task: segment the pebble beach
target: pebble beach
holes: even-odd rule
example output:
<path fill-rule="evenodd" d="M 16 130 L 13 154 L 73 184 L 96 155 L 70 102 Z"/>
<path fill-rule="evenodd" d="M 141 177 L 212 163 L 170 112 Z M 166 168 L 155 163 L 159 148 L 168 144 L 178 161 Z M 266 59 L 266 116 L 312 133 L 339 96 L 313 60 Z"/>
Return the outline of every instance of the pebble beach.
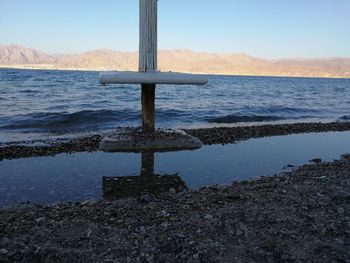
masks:
<path fill-rule="evenodd" d="M 113 201 L 102 200 L 98 201 L 90 200 L 74 203 L 61 203 L 53 205 L 25 204 L 0 209 L 0 262 L 257 262 L 350 262 L 350 209 L 349 205 L 350 191 L 350 156 L 345 154 L 338 160 L 326 162 L 316 159 L 311 163 L 281 174 L 246 181 L 234 182 L 229 186 L 212 186 L 194 190 L 173 191 L 156 195 L 145 192 L 139 196 Z M 233 143 L 251 138 L 309 132 L 342 131 L 350 130 L 350 125 L 345 123 L 304 123 L 225 128 L 186 130 L 186 132 L 199 138 L 206 144 L 218 144 Z M 89 137 L 76 139 L 70 142 L 49 147 L 8 146 L 1 148 L 1 159 L 7 159 L 34 156 L 54 155 L 61 152 L 96 151 L 102 136 L 95 135 Z"/>
<path fill-rule="evenodd" d="M 84 202 L 59 204 L 51 206 L 35 205 L 26 205 L 0 211 L 0 262 L 349 262 L 350 254 L 350 209 L 349 205 L 350 191 L 350 155 L 344 155 L 338 161 L 305 165 L 285 174 L 234 183 L 228 187 L 213 186 L 196 191 L 186 190 L 179 193 L 171 192 L 157 196 L 147 193 L 137 198 L 130 198 L 113 202 L 102 201 L 98 202 L 88 200 Z"/>

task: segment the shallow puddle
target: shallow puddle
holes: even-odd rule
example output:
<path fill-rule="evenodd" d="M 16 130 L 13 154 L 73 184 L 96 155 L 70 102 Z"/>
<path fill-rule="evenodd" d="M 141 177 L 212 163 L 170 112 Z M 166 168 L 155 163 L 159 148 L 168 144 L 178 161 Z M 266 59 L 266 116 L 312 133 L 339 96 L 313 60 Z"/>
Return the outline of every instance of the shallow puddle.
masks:
<path fill-rule="evenodd" d="M 321 158 L 326 161 L 338 159 L 341 154 L 350 153 L 350 132 L 331 132 L 327 133 L 304 134 L 252 139 L 235 144 L 206 146 L 196 151 L 189 151 L 162 153 L 146 153 L 142 154 L 130 153 L 107 153 L 101 152 L 66 154 L 61 154 L 51 157 L 39 157 L 0 161 L 0 206 L 15 204 L 28 201 L 36 203 L 52 203 L 66 201 L 76 201 L 106 198 L 110 199 L 138 195 L 142 192 L 147 191 L 156 193 L 165 192 L 172 188 L 176 191 L 180 191 L 185 188 L 197 189 L 202 186 L 207 186 L 217 184 L 228 184 L 233 181 L 247 179 L 265 175 L 272 175 L 282 171 L 286 165 L 298 165 L 303 164 L 314 158 Z"/>

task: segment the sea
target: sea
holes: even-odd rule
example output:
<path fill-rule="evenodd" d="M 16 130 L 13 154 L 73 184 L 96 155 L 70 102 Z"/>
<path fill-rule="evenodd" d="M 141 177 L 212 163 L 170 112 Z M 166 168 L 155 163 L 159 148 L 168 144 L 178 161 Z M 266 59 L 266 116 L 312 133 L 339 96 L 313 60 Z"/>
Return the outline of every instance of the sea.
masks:
<path fill-rule="evenodd" d="M 75 153 L 63 153 L 52 156 L 0 160 L 0 207 L 29 203 L 53 204 L 63 202 L 77 202 L 85 200 L 115 199 L 139 195 L 146 191 L 157 194 L 173 189 L 194 189 L 214 185 L 228 185 L 234 181 L 246 180 L 282 173 L 316 158 L 326 161 L 331 161 L 350 151 L 350 132 L 327 132 L 258 138 L 227 145 L 206 145 L 195 151 L 151 153 L 108 153 L 100 151 Z M 79 136 L 98 133 L 103 135 L 118 127 L 140 126 L 140 85 L 114 85 L 104 86 L 99 83 L 99 72 L 0 69 L 0 148 L 10 144 L 44 145 L 48 142 L 66 140 Z M 209 84 L 202 86 L 182 86 L 158 85 L 156 92 L 156 121 L 158 127 L 184 128 L 249 125 L 259 125 L 269 123 L 319 122 L 350 122 L 350 79 L 226 76 L 209 75 Z"/>
<path fill-rule="evenodd" d="M 158 127 L 185 128 L 246 125 L 277 123 L 350 121 L 350 79 L 274 77 L 234 76 L 209 75 L 209 84 L 203 86 L 185 85 L 181 86 L 169 85 L 158 85 L 156 89 L 156 123 Z M 140 85 L 110 85 L 104 86 L 99 83 L 99 72 L 85 71 L 38 70 L 16 69 L 0 69 L 0 145 L 5 145 L 10 142 L 31 142 L 43 140 L 50 138 L 67 138 L 89 133 L 100 133 L 107 132 L 117 127 L 132 126 L 137 126 L 141 125 Z"/>

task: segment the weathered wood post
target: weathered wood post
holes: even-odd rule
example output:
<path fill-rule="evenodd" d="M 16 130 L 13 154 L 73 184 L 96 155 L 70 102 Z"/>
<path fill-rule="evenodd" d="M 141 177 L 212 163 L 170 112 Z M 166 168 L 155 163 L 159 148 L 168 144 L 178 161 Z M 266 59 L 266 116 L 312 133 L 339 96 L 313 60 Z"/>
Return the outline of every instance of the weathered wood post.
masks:
<path fill-rule="evenodd" d="M 140 0 L 139 5 L 140 3 L 139 13 L 140 11 L 139 28 L 140 32 L 139 33 L 139 72 L 153 72 L 157 71 L 157 12 L 158 0 Z M 156 84 L 141 84 L 141 93 L 142 115 L 142 127 L 144 132 L 154 132 L 155 128 L 155 92 Z"/>
<path fill-rule="evenodd" d="M 176 136 L 165 131 L 155 130 L 155 90 L 157 84 L 176 85 L 204 85 L 208 82 L 208 78 L 204 75 L 169 72 L 161 72 L 157 71 L 157 12 L 158 0 L 139 0 L 139 30 L 139 72 L 124 72 L 120 71 L 104 72 L 100 72 L 100 83 L 105 84 L 141 84 L 142 123 L 142 132 L 155 135 L 160 134 L 168 136 L 143 136 L 143 139 L 136 138 L 138 131 L 135 133 L 129 130 L 121 130 L 115 134 L 107 136 L 101 141 L 100 149 L 106 151 L 136 151 L 153 150 L 194 149 L 200 148 L 202 144 L 199 140 L 183 132 L 177 132 Z M 149 160 L 152 164 L 152 156 L 144 155 L 144 163 Z"/>

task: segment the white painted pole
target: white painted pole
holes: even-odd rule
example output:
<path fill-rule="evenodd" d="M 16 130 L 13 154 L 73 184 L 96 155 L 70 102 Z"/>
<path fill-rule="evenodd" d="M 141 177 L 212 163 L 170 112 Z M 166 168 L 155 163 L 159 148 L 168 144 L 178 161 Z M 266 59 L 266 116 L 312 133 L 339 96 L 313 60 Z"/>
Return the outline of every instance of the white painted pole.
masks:
<path fill-rule="evenodd" d="M 140 31 L 139 38 L 139 72 L 153 72 L 157 70 L 157 8 L 158 0 L 140 0 L 140 19 L 139 24 Z M 144 132 L 154 132 L 155 128 L 155 84 L 147 84 L 143 83 L 141 86 L 142 120 L 142 125 Z"/>
<path fill-rule="evenodd" d="M 206 75 L 194 74 L 179 73 L 171 72 L 125 72 L 117 71 L 115 72 L 104 72 L 100 74 L 100 82 L 104 84 L 111 84 L 115 83 L 122 84 L 141 84 L 139 83 L 148 84 L 157 84 L 180 85 L 203 85 L 207 83 L 208 79 Z"/>
<path fill-rule="evenodd" d="M 157 4 L 158 0 L 140 0 L 140 8 L 139 35 L 140 39 L 139 44 L 139 71 L 142 72 L 157 71 Z"/>

